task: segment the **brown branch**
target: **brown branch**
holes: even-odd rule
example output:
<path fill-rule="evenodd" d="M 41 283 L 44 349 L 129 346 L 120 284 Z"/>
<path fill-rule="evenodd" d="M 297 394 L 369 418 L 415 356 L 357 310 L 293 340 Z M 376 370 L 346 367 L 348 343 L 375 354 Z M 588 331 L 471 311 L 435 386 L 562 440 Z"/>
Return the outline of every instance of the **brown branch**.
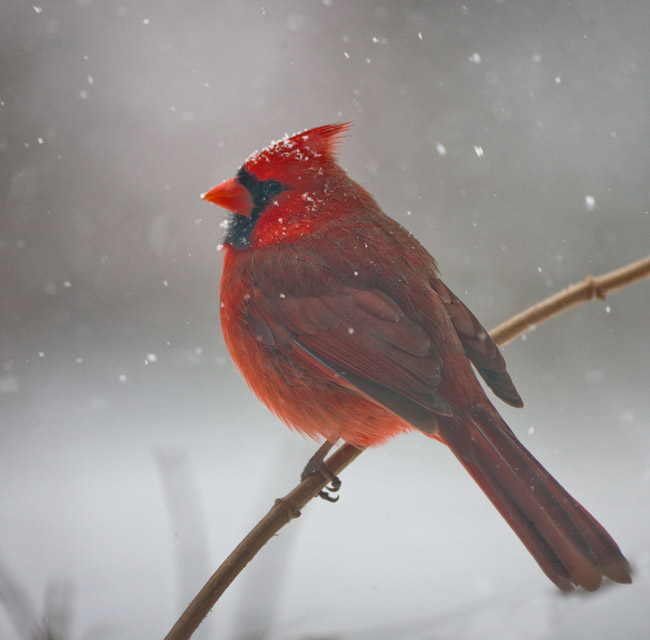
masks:
<path fill-rule="evenodd" d="M 167 635 L 164 640 L 188 640 L 212 607 L 236 577 L 264 545 L 285 525 L 300 515 L 300 510 L 326 486 L 328 480 L 318 473 L 307 478 L 283 498 L 277 500 L 269 511 L 234 550 L 212 576 L 190 604 Z M 589 276 L 581 283 L 571 286 L 522 312 L 494 329 L 490 334 L 498 345 L 503 345 L 533 326 L 576 305 L 594 298 L 604 299 L 607 293 L 650 275 L 650 256 L 644 259 L 612 272 L 596 277 Z M 326 460 L 327 466 L 336 476 L 363 452 L 346 443 Z"/>
<path fill-rule="evenodd" d="M 236 577 L 265 544 L 285 525 L 295 518 L 300 517 L 300 510 L 325 487 L 329 480 L 317 472 L 303 481 L 283 498 L 276 500 L 275 504 L 233 551 L 207 582 L 181 616 L 164 640 L 188 640 L 198 626 L 223 593 Z M 337 475 L 364 451 L 346 443 L 329 457 L 326 462 L 328 468 Z"/>
<path fill-rule="evenodd" d="M 490 334 L 495 342 L 501 346 L 509 342 L 530 328 L 574 306 L 596 298 L 603 300 L 608 293 L 650 275 L 650 256 L 624 267 L 596 277 L 588 276 L 581 282 L 570 286 L 514 316 L 491 331 Z"/>

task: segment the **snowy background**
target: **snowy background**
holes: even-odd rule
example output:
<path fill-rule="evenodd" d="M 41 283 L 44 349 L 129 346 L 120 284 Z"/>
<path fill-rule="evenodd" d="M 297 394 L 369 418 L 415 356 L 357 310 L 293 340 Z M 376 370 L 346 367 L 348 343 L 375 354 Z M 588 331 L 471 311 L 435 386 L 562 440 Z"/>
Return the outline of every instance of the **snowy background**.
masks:
<path fill-rule="evenodd" d="M 2 0 L 0 18 L 0 638 L 28 638 L 30 617 L 48 616 L 67 638 L 161 638 L 207 577 L 277 497 L 289 491 L 315 445 L 287 431 L 254 399 L 228 360 L 218 325 L 220 210 L 199 200 L 200 193 L 233 174 L 249 153 L 285 133 L 336 121 L 356 122 L 341 151 L 342 165 L 378 198 L 384 209 L 416 234 L 438 259 L 445 280 L 489 327 L 570 283 L 644 257 L 650 245 L 650 3 L 595 0 L 528 2 L 481 0 L 461 2 L 223 1 Z M 609 529 L 635 567 L 635 584 L 564 597 L 547 580 L 503 521 L 445 448 L 413 433 L 363 455 L 345 473 L 339 504 L 314 503 L 255 560 L 222 599 L 196 637 L 296 639 L 647 638 L 650 627 L 650 339 L 650 283 L 646 281 L 549 322 L 504 349 L 511 372 L 527 407 L 502 412 L 526 445 Z"/>

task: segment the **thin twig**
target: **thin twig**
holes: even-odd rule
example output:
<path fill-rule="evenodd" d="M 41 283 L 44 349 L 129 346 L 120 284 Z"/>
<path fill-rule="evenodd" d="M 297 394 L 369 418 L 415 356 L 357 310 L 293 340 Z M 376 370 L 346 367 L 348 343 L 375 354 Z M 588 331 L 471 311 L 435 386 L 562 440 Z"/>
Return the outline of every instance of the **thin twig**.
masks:
<path fill-rule="evenodd" d="M 300 517 L 300 510 L 330 482 L 319 472 L 302 481 L 299 485 L 283 498 L 276 500 L 275 504 L 233 551 L 207 582 L 178 620 L 164 640 L 188 640 L 204 618 L 230 584 L 262 547 L 285 525 L 295 518 Z M 346 443 L 327 459 L 326 463 L 328 468 L 337 475 L 364 451 Z"/>
<path fill-rule="evenodd" d="M 608 293 L 650 275 L 650 256 L 621 268 L 596 277 L 588 276 L 581 282 L 570 286 L 514 316 L 494 329 L 490 333 L 494 341 L 501 346 L 506 344 L 530 328 L 574 306 L 588 301 L 595 298 L 603 300 Z"/>
<path fill-rule="evenodd" d="M 256 526 L 241 542 L 212 576 L 190 604 L 165 638 L 165 640 L 188 640 L 210 610 L 235 578 L 266 543 L 285 525 L 300 515 L 300 510 L 325 487 L 328 481 L 322 474 L 317 473 L 302 481 L 299 485 L 283 498 L 276 500 L 275 504 Z M 508 320 L 489 333 L 497 344 L 503 345 L 533 326 L 576 305 L 595 298 L 603 299 L 607 293 L 650 275 L 650 256 L 624 267 L 597 277 L 588 276 L 583 282 L 569 287 Z M 326 460 L 327 467 L 337 475 L 363 452 L 346 443 Z"/>

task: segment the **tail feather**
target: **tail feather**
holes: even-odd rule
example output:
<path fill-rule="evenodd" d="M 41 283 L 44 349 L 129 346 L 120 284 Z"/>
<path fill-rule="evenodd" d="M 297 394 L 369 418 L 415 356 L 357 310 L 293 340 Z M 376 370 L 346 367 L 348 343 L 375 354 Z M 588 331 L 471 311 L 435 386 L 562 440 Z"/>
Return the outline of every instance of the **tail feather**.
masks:
<path fill-rule="evenodd" d="M 495 411 L 489 411 L 484 407 L 476 407 L 470 414 L 462 417 L 440 419 L 440 438 L 446 443 L 510 525 L 546 574 L 561 590 L 569 591 L 576 585 L 592 591 L 598 588 L 603 576 L 622 583 L 631 583 L 630 566 L 617 545 L 605 530 L 544 468 L 523 446 Z"/>

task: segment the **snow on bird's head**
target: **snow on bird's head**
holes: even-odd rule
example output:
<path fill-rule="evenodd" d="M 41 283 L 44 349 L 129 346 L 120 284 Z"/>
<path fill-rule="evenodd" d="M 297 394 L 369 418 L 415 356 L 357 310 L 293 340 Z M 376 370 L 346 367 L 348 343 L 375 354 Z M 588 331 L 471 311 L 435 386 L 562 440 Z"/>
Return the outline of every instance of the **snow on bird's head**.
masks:
<path fill-rule="evenodd" d="M 346 122 L 322 126 L 291 135 L 286 135 L 281 139 L 273 142 L 262 150 L 254 152 L 246 161 L 244 165 L 245 169 L 262 180 L 268 178 L 277 177 L 278 171 L 294 169 L 307 172 L 311 169 L 318 169 L 334 161 L 338 147 L 352 123 Z"/>

